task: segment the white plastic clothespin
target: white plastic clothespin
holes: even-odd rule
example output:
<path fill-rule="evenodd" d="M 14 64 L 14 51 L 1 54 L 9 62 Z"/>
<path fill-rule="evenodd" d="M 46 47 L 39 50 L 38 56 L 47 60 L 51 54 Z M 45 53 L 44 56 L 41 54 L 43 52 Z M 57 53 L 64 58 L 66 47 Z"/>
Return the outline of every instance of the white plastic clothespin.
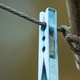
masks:
<path fill-rule="evenodd" d="M 58 66 L 58 56 L 57 41 L 57 14 L 56 10 L 51 8 L 47 8 L 45 12 L 40 12 L 40 20 L 41 22 L 45 22 L 46 24 L 46 28 L 43 28 L 45 27 L 40 25 L 39 28 L 39 49 L 38 64 L 38 80 L 58 80 L 58 73 L 59 75 Z"/>

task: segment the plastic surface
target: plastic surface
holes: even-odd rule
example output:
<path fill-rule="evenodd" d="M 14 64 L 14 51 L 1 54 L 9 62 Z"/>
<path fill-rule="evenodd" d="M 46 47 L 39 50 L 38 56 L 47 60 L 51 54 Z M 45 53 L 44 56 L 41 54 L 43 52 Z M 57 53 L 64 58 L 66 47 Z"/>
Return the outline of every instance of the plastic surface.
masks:
<path fill-rule="evenodd" d="M 58 66 L 58 50 L 57 45 L 58 47 L 57 42 L 57 14 L 56 10 L 51 8 L 47 8 L 45 12 L 40 12 L 40 21 L 45 22 L 46 22 L 46 28 L 44 29 L 43 30 L 43 26 L 40 25 L 39 28 L 39 49 L 38 64 L 38 80 L 58 80 L 58 73 L 59 75 Z"/>

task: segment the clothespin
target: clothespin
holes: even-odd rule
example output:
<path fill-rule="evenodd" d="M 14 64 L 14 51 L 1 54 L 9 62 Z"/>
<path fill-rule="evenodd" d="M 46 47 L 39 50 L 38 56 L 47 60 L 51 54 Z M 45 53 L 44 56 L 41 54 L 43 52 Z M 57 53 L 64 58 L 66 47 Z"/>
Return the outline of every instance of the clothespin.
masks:
<path fill-rule="evenodd" d="M 57 45 L 58 47 L 57 42 L 57 11 L 56 10 L 51 8 L 47 8 L 45 12 L 40 12 L 40 20 L 41 22 L 45 22 L 46 23 L 46 27 L 39 25 L 39 49 L 38 64 L 38 80 L 58 80 L 58 73 L 59 75 L 58 66 L 58 49 Z"/>

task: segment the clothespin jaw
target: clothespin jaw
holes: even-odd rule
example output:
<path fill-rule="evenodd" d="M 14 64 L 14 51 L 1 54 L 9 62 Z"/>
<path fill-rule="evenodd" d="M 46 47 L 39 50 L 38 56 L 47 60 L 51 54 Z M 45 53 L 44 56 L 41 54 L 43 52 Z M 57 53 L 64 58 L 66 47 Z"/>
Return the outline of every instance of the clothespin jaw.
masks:
<path fill-rule="evenodd" d="M 45 22 L 46 23 L 46 27 L 40 25 L 39 28 L 39 49 L 38 64 L 38 80 L 58 80 L 58 57 L 57 42 L 57 14 L 56 10 L 51 8 L 47 8 L 45 12 L 40 12 L 40 20 L 41 22 Z"/>

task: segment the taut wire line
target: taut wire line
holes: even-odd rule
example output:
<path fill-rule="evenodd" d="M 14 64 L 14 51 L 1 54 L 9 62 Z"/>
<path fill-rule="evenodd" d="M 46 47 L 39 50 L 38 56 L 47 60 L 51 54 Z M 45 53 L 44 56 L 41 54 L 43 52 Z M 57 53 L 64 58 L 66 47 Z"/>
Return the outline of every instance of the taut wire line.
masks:
<path fill-rule="evenodd" d="M 41 22 L 37 20 L 36 19 L 29 16 L 17 10 L 5 5 L 1 3 L 0 4 L 0 8 L 1 8 L 16 15 L 21 17 L 25 19 L 30 21 L 39 25 L 43 25 L 41 26 L 46 27 L 46 23 L 45 22 Z M 62 31 L 64 30 L 59 27 L 56 29 L 61 32 L 64 32 Z"/>

